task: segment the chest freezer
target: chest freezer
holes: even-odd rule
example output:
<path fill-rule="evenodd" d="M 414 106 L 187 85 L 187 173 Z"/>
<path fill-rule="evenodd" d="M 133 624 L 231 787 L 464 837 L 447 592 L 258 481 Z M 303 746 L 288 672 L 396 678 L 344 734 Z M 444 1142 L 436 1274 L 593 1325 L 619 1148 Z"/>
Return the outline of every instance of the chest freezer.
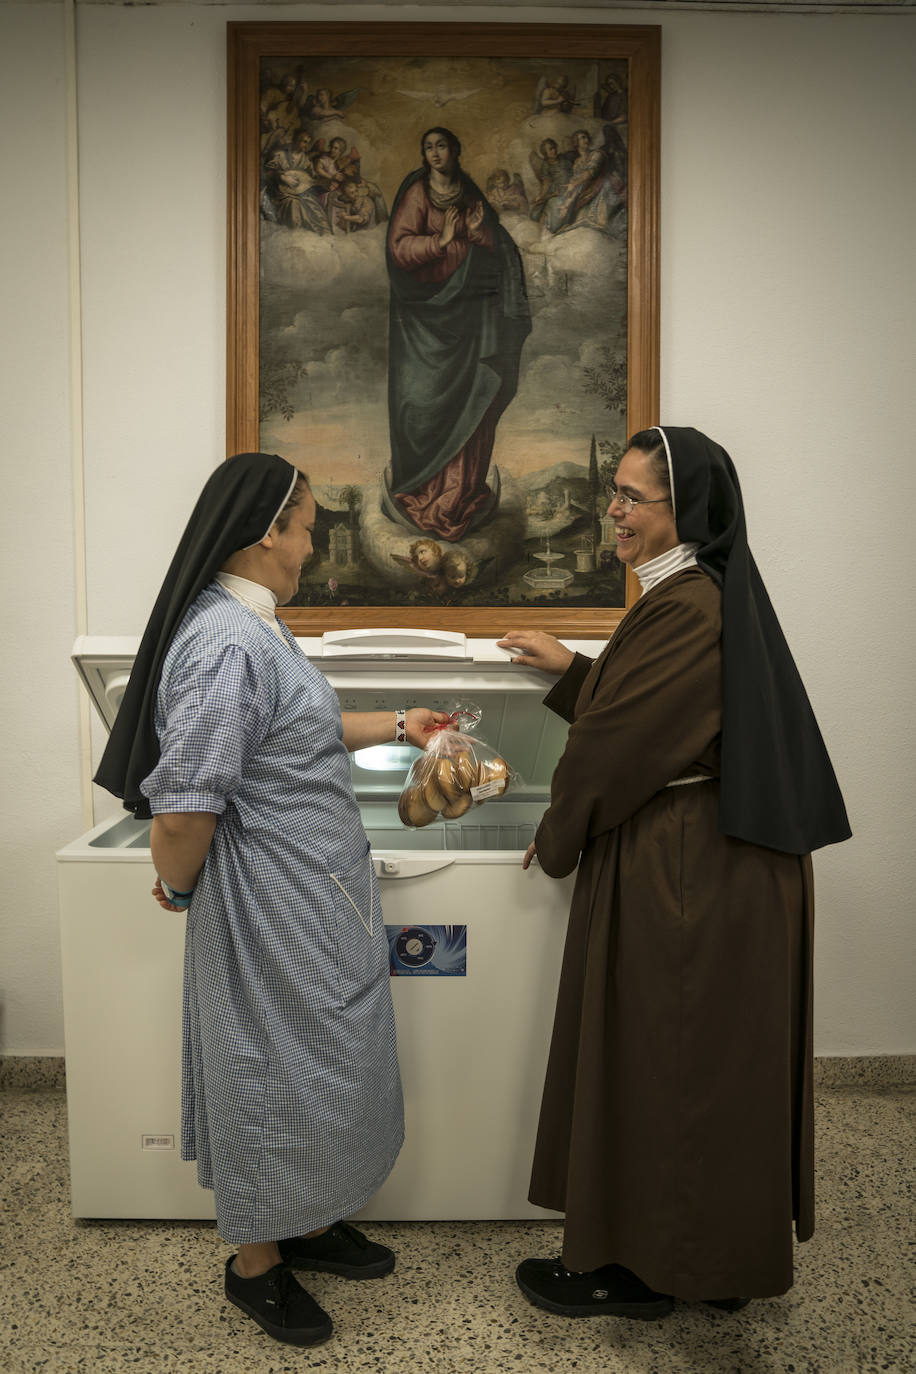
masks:
<path fill-rule="evenodd" d="M 457 818 L 409 831 L 399 822 L 396 801 L 415 750 L 384 747 L 352 756 L 352 775 L 380 884 L 391 953 L 392 985 L 405 1104 L 406 1140 L 394 1171 L 360 1216 L 378 1219 L 516 1219 L 549 1215 L 527 1202 L 528 1182 L 573 877 L 558 882 L 520 863 L 548 800 L 550 776 L 565 743 L 567 725 L 541 705 L 549 681 L 537 671 L 516 666 L 491 642 L 431 631 L 345 632 L 298 642 L 336 690 L 343 711 L 386 710 L 421 705 L 447 710 L 471 701 L 483 712 L 480 733 L 521 774 L 522 784 Z M 123 814 L 103 822 L 58 852 L 73 1214 L 86 1217 L 212 1218 L 212 1194 L 197 1186 L 195 1165 L 180 1160 L 180 1059 L 184 916 L 163 912 L 154 901 L 148 823 Z M 126 685 L 138 641 L 81 637 L 72 656 L 103 720 L 110 729 Z M 596 644 L 569 642 L 569 647 L 595 654 Z"/>

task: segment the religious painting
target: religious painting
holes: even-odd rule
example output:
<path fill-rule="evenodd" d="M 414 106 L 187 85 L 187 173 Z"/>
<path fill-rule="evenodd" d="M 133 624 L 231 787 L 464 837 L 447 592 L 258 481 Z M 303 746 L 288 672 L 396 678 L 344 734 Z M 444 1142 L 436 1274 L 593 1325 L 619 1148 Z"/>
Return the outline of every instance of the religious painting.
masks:
<path fill-rule="evenodd" d="M 628 601 L 625 570 L 616 557 L 608 493 L 629 432 L 657 420 L 657 192 L 658 30 L 650 27 L 230 24 L 230 165 L 229 452 L 255 448 L 282 455 L 308 473 L 317 504 L 314 550 L 286 616 L 300 634 L 348 624 L 429 624 L 487 634 L 527 625 L 569 634 L 608 634 Z"/>

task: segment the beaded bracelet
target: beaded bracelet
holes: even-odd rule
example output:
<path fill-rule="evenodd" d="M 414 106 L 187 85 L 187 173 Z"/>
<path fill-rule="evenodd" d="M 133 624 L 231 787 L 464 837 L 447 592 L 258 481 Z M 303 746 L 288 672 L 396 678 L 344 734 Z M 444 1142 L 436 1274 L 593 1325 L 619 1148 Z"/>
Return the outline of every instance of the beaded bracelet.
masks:
<path fill-rule="evenodd" d="M 406 726 L 406 711 L 402 708 L 395 709 L 396 725 L 395 742 L 400 744 L 407 743 Z"/>

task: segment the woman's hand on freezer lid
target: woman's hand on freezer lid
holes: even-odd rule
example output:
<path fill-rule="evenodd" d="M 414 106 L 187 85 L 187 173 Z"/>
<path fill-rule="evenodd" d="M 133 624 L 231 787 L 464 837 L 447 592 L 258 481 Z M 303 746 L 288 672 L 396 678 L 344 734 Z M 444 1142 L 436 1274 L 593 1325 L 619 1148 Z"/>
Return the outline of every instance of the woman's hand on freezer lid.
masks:
<path fill-rule="evenodd" d="M 497 647 L 503 648 L 513 655 L 513 663 L 534 667 L 546 672 L 559 676 L 566 672 L 576 655 L 553 636 L 544 631 L 509 631 L 502 639 L 497 641 Z"/>
<path fill-rule="evenodd" d="M 536 846 L 533 841 L 529 846 L 523 858 L 522 865 L 523 870 L 527 870 L 533 861 L 537 859 Z"/>

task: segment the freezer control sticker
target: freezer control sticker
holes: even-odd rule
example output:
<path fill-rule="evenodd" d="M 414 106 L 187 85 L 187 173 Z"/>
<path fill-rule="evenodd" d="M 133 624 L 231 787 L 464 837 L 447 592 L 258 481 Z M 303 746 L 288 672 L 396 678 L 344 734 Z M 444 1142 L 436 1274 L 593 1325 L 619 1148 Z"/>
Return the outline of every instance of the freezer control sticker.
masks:
<path fill-rule="evenodd" d="M 389 945 L 389 963 L 391 976 L 466 976 L 467 935 L 465 926 L 386 926 Z"/>

